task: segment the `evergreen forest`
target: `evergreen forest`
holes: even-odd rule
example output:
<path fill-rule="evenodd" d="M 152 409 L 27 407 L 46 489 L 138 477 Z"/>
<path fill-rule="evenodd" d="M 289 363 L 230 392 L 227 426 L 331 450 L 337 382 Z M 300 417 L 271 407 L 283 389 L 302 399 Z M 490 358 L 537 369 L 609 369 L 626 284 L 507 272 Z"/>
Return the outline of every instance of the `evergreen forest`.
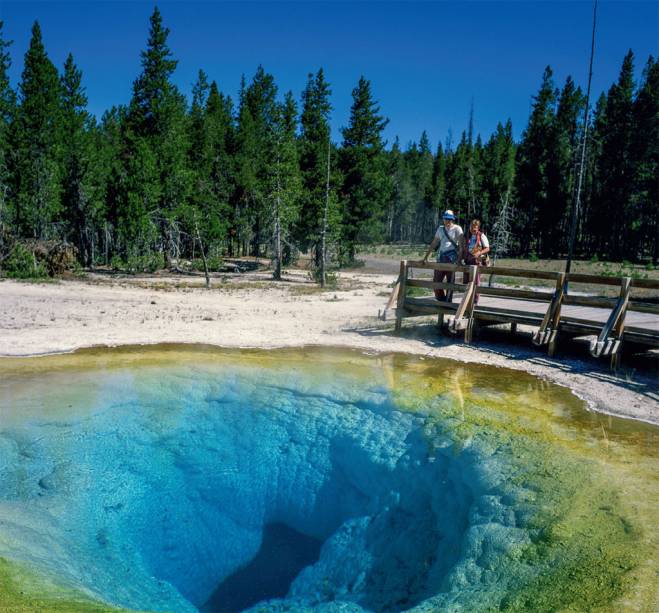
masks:
<path fill-rule="evenodd" d="M 59 241 L 73 245 L 80 265 L 138 269 L 178 266 L 180 260 L 202 257 L 211 264 L 224 258 L 248 255 L 273 258 L 275 274 L 304 251 L 320 267 L 323 252 L 335 266 L 350 264 L 361 245 L 372 243 L 429 243 L 444 209 L 454 209 L 463 225 L 477 215 L 500 254 L 557 258 L 567 254 L 571 212 L 580 160 L 585 94 L 572 77 L 557 85 L 549 66 L 540 77 L 526 128 L 516 143 L 510 121 L 503 120 L 489 137 L 473 133 L 473 112 L 459 139 L 448 138 L 434 150 L 425 131 L 415 143 L 384 142 L 383 131 L 388 122 L 365 77 L 354 86 L 349 121 L 339 142 L 331 141 L 331 86 L 322 68 L 309 75 L 301 97 L 279 90 L 272 75 L 259 65 L 251 79 L 242 78 L 238 98 L 233 100 L 201 69 L 188 100 L 171 80 L 178 62 L 168 44 L 169 31 L 156 7 L 150 19 L 148 38 L 128 104 L 108 109 L 99 119 L 88 112 L 83 75 L 70 54 L 61 68 L 50 61 L 38 22 L 34 23 L 19 85 L 13 90 L 9 80 L 11 42 L 4 39 L 0 21 L 0 258 L 16 257 L 16 246 L 31 241 Z M 635 59 L 631 49 L 622 61 L 618 80 L 592 104 L 576 245 L 576 257 L 656 263 L 659 256 L 659 62 L 652 57 L 646 60 L 640 81 L 635 81 Z"/>

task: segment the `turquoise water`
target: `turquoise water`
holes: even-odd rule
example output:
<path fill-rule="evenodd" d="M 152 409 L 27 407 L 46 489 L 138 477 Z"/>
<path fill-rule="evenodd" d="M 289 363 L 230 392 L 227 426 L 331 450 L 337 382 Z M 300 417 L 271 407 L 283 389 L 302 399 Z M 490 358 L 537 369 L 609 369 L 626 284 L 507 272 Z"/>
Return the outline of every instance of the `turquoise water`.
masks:
<path fill-rule="evenodd" d="M 655 597 L 645 581 L 653 569 L 642 553 L 657 536 L 645 533 L 645 510 L 628 508 L 615 481 L 627 476 L 618 461 L 638 436 L 656 442 L 656 428 L 610 428 L 605 453 L 595 427 L 573 417 L 583 410 L 568 393 L 525 376 L 498 384 L 449 363 L 428 366 L 415 359 L 373 359 L 353 353 L 293 352 L 200 352 L 179 350 L 90 353 L 39 364 L 6 366 L 0 389 L 0 555 L 31 577 L 32 594 L 51 603 L 95 601 L 130 609 L 160 611 L 232 610 L 279 611 L 408 611 L 549 610 L 550 592 L 568 594 L 572 606 L 607 607 L 626 598 L 635 583 L 638 611 Z M 642 446 L 636 485 L 657 493 L 650 473 L 657 459 Z M 573 578 L 575 555 L 588 576 Z"/>

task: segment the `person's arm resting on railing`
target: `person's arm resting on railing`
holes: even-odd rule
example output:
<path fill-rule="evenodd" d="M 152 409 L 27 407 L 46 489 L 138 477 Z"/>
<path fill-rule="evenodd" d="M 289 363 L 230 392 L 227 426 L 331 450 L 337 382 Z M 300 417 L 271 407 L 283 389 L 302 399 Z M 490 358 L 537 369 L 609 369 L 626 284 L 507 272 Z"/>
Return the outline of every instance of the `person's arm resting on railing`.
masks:
<path fill-rule="evenodd" d="M 435 236 L 430 244 L 430 245 L 422 261 L 425 263 L 428 259 L 431 253 L 435 251 L 439 244 L 440 240 L 437 236 Z"/>

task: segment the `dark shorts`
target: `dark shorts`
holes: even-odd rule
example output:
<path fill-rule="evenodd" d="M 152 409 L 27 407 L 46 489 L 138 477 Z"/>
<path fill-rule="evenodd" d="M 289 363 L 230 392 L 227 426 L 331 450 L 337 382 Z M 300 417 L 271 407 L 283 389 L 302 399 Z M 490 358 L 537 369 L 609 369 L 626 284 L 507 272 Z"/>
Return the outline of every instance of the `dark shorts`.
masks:
<path fill-rule="evenodd" d="M 440 254 L 438 260 L 439 263 L 456 263 L 458 258 L 456 250 L 452 250 Z"/>

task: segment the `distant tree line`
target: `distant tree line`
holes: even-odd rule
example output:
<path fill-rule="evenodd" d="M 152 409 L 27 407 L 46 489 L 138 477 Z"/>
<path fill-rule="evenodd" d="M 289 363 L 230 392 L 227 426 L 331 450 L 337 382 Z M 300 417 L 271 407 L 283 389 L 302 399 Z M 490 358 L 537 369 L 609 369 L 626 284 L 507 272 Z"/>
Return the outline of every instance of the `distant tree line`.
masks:
<path fill-rule="evenodd" d="M 324 245 L 335 264 L 353 261 L 358 244 L 376 242 L 428 242 L 444 208 L 456 209 L 463 223 L 473 216 L 481 217 L 486 230 L 495 226 L 503 207 L 510 227 L 509 253 L 553 258 L 565 254 L 582 135 L 584 96 L 570 76 L 559 91 L 547 66 L 521 141 L 514 142 L 511 122 L 500 123 L 486 142 L 473 131 L 473 115 L 457 144 L 449 138 L 433 152 L 426 132 L 403 149 L 397 139 L 388 150 L 382 135 L 387 122 L 373 96 L 370 82 L 362 77 L 354 89 L 350 117 L 339 144 L 330 140 L 331 90 L 322 69 L 309 76 L 299 104 L 290 91 L 281 97 L 273 77 L 260 66 L 249 83 L 243 77 L 237 101 L 230 98 L 200 69 L 189 103 L 171 80 L 177 64 L 167 43 L 168 32 L 156 7 L 150 19 L 149 37 L 129 104 L 108 109 L 99 121 L 89 113 L 81 73 L 70 54 L 60 74 L 46 53 L 39 24 L 35 22 L 18 89 L 14 92 L 7 77 L 11 59 L 0 21 L 0 248 L 16 239 L 58 239 L 73 242 L 83 266 L 157 258 L 165 266 L 177 265 L 181 258 L 249 255 L 274 257 L 277 270 L 300 251 L 309 251 L 318 265 Z M 635 83 L 632 51 L 625 56 L 618 81 L 597 101 L 590 126 L 583 207 L 578 229 L 577 255 L 657 261 L 659 254 L 659 211 L 657 163 L 659 156 L 659 65 L 650 56 L 640 84 Z"/>

